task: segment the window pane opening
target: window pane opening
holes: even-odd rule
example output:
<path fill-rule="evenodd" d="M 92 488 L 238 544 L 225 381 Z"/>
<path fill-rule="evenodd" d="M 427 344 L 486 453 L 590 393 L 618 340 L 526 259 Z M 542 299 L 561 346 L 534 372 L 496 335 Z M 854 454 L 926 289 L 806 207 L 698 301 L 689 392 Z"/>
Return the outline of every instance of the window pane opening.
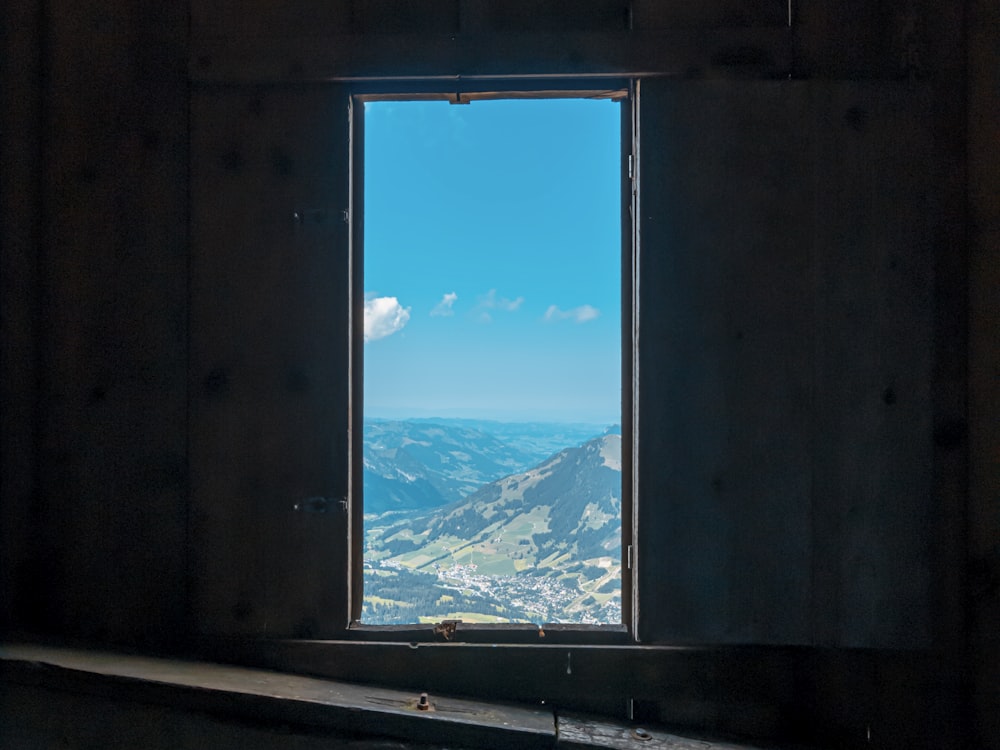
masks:
<path fill-rule="evenodd" d="M 362 623 L 375 625 L 433 623 L 448 619 L 482 623 L 622 623 L 622 183 L 621 103 L 610 99 L 483 99 L 462 106 L 439 100 L 365 101 L 363 121 L 363 416 L 362 420 L 363 584 Z"/>

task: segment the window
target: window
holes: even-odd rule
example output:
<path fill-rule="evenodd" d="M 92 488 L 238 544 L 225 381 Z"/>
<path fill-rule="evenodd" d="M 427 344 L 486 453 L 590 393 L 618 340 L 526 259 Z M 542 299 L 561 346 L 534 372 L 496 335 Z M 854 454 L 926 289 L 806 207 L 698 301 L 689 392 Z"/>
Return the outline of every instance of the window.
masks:
<path fill-rule="evenodd" d="M 887 648 L 921 647 L 934 586 L 926 555 L 927 482 L 912 467 L 927 466 L 931 409 L 919 398 L 907 417 L 884 423 L 891 433 L 856 433 L 882 389 L 885 359 L 873 355 L 847 384 L 837 358 L 899 340 L 922 373 L 934 361 L 926 333 L 927 297 L 908 288 L 888 301 L 911 314 L 878 317 L 860 345 L 855 318 L 887 305 L 882 263 L 863 263 L 874 246 L 886 257 L 909 257 L 904 245 L 922 225 L 907 222 L 921 206 L 922 181 L 896 190 L 892 170 L 871 173 L 867 192 L 887 191 L 906 209 L 873 223 L 870 200 L 823 203 L 828 180 L 815 180 L 830 159 L 844 157 L 832 174 L 836 185 L 852 180 L 876 160 L 904 163 L 924 137 L 893 138 L 900 128 L 882 127 L 878 137 L 859 139 L 831 131 L 828 124 L 859 103 L 894 124 L 915 116 L 926 101 L 902 102 L 883 87 L 651 77 L 642 80 L 642 263 L 643 288 L 641 409 L 623 408 L 623 431 L 635 431 L 643 494 L 637 575 L 643 594 L 636 646 L 609 646 L 579 627 L 565 638 L 557 628 L 522 639 L 517 625 L 455 649 L 435 635 L 347 627 L 361 615 L 363 517 L 340 512 L 347 481 L 349 312 L 347 275 L 354 270 L 355 378 L 362 376 L 364 270 L 360 266 L 363 191 L 356 191 L 352 215 L 358 264 L 348 269 L 347 225 L 325 218 L 348 203 L 346 96 L 342 85 L 267 90 L 217 86 L 192 86 L 191 425 L 191 623 L 211 639 L 207 653 L 262 666 L 434 692 L 556 704 L 562 709 L 622 714 L 634 699 L 637 717 L 718 722 L 731 728 L 775 728 L 803 691 L 812 696 L 828 676 L 881 673 Z M 890 544 L 847 545 L 850 540 L 875 538 L 889 506 L 914 510 Z M 361 483 L 363 379 L 358 379 L 354 412 L 355 478 Z M 894 674 L 930 675 L 935 666 L 918 657 L 888 660 Z M 843 242 L 816 227 L 828 222 L 860 232 L 845 262 Z M 354 522 L 355 569 L 348 568 L 347 523 Z M 879 686 L 870 679 L 856 695 L 862 710 Z M 928 437 L 891 442 L 905 451 L 878 449 L 895 433 Z M 925 280 L 930 253 L 917 254 L 913 270 Z M 843 608 L 854 603 L 871 604 L 873 591 L 893 606 Z M 346 613 L 348 576 L 354 576 L 354 613 Z M 814 643 L 865 646 L 858 649 L 811 649 Z M 860 285 L 836 282 L 838 268 Z M 225 133 L 241 136 L 237 153 Z M 622 292 L 633 293 L 628 270 Z M 354 154 L 363 154 L 358 127 Z"/>
<path fill-rule="evenodd" d="M 631 463 L 630 430 L 632 367 L 631 322 L 630 113 L 623 105 L 625 90 L 356 96 L 353 103 L 353 178 L 352 547 L 352 619 L 361 626 L 433 623 L 444 621 L 622 626 L 630 622 Z"/>

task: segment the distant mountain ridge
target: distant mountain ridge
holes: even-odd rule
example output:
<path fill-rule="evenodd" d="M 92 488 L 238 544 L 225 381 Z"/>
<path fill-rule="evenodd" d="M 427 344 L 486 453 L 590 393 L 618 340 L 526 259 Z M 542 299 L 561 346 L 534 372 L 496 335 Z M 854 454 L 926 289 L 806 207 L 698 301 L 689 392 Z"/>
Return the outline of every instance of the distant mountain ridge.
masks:
<path fill-rule="evenodd" d="M 396 581 L 405 576 L 427 601 L 419 616 L 430 616 L 436 612 L 469 617 L 470 611 L 448 610 L 458 596 L 472 612 L 500 621 L 621 622 L 621 435 L 610 431 L 574 447 L 563 449 L 530 468 L 489 483 L 465 498 L 433 510 L 408 513 L 373 521 L 366 530 L 366 606 L 370 622 L 414 622 L 405 602 L 386 593 L 399 590 Z"/>
<path fill-rule="evenodd" d="M 529 536 L 539 552 L 553 554 L 569 538 L 577 544 L 577 557 L 584 558 L 613 554 L 620 557 L 621 455 L 621 435 L 609 434 L 591 440 L 580 446 L 565 449 L 525 472 L 509 476 L 486 485 L 467 498 L 423 517 L 427 519 L 425 544 L 449 535 L 472 540 L 485 533 L 502 535 L 519 516 L 545 508 L 545 531 L 534 532 Z"/>
<path fill-rule="evenodd" d="M 489 482 L 532 466 L 563 446 L 579 443 L 602 431 L 599 425 L 578 424 L 508 423 L 470 419 L 429 419 L 387 420 L 371 419 L 364 422 L 363 442 L 364 446 L 363 466 L 364 506 L 366 514 L 434 508 L 462 499 Z"/>

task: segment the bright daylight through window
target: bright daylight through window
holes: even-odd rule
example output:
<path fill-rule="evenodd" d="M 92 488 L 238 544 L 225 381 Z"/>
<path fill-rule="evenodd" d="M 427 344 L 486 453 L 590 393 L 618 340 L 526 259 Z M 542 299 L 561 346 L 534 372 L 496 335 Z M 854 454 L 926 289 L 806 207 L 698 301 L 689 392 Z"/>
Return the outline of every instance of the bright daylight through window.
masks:
<path fill-rule="evenodd" d="M 363 624 L 406 624 L 458 619 L 468 622 L 622 623 L 622 359 L 621 102 L 606 98 L 476 99 L 464 106 L 441 101 L 368 101 L 364 102 L 363 205 Z"/>

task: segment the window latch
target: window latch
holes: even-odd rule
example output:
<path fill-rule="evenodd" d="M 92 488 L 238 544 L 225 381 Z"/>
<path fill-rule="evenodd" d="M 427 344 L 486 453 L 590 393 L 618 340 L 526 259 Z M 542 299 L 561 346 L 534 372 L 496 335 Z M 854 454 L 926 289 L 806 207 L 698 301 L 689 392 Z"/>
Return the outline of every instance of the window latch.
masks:
<path fill-rule="evenodd" d="M 298 209 L 293 212 L 292 217 L 293 224 L 298 226 L 319 225 L 326 224 L 329 218 L 328 213 L 325 209 Z"/>
<path fill-rule="evenodd" d="M 463 622 L 459 619 L 445 619 L 434 627 L 433 634 L 442 636 L 444 640 L 448 641 L 452 640 L 457 630 L 457 626 Z"/>
<path fill-rule="evenodd" d="M 295 511 L 311 513 L 327 513 L 340 508 L 345 511 L 347 507 L 347 502 L 346 498 L 339 500 L 332 498 L 317 496 L 313 496 L 304 499 L 296 503 L 293 508 Z"/>

